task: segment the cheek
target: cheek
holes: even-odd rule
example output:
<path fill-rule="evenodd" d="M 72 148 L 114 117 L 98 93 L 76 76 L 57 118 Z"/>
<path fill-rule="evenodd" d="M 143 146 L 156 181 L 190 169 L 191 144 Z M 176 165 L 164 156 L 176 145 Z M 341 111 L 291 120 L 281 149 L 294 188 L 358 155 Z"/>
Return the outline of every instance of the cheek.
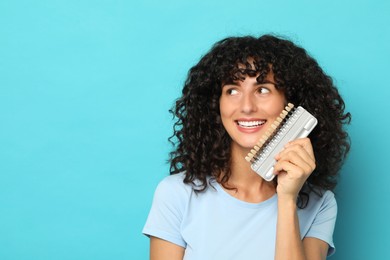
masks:
<path fill-rule="evenodd" d="M 283 110 L 285 106 L 284 103 L 279 103 L 279 104 L 274 106 L 271 112 L 273 116 L 277 117 L 277 116 L 281 115 L 280 114 Z"/>
<path fill-rule="evenodd" d="M 231 105 L 223 99 L 220 99 L 220 116 L 221 122 L 226 131 L 226 129 L 228 126 L 227 122 L 228 123 L 233 113 L 233 110 Z"/>
<path fill-rule="evenodd" d="M 230 114 L 231 108 L 231 107 L 227 101 L 226 103 L 226 99 L 222 98 L 220 100 L 220 106 L 219 104 L 220 109 L 220 113 L 222 118 L 228 116 Z"/>
<path fill-rule="evenodd" d="M 279 116 L 279 115 L 285 107 L 286 103 L 284 96 L 280 95 L 282 96 L 275 97 L 274 101 L 269 103 L 269 107 L 268 110 L 270 115 L 275 116 Z"/>

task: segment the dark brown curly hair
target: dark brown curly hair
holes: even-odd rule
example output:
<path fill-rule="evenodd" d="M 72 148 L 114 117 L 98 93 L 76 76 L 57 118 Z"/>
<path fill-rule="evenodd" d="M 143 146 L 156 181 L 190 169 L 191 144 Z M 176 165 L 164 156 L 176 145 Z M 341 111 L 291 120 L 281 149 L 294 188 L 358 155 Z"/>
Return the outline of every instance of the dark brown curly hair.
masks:
<path fill-rule="evenodd" d="M 343 124 L 349 123 L 351 119 L 350 113 L 344 113 L 345 105 L 331 78 L 325 74 L 316 61 L 302 48 L 288 40 L 270 35 L 265 35 L 257 38 L 251 36 L 241 37 L 230 37 L 217 42 L 207 54 L 190 70 L 180 97 L 170 111 L 176 118 L 173 135 L 168 139 L 174 146 L 174 150 L 170 154 L 170 174 L 185 172 L 184 182 L 194 185 L 194 189 L 200 192 L 207 188 L 208 184 L 207 179 L 211 176 L 225 184 L 230 176 L 230 149 L 231 139 L 223 127 L 220 116 L 219 103 L 223 84 L 242 79 L 247 75 L 252 76 L 258 75 L 257 81 L 261 82 L 272 69 L 277 88 L 283 91 L 287 101 L 303 107 L 315 116 L 318 120 L 318 124 L 310 135 L 316 159 L 316 168 L 307 181 L 305 187 L 300 193 L 300 200 L 307 196 L 308 190 L 333 190 L 337 183 L 338 174 L 343 161 L 350 148 L 348 135 L 343 128 Z"/>

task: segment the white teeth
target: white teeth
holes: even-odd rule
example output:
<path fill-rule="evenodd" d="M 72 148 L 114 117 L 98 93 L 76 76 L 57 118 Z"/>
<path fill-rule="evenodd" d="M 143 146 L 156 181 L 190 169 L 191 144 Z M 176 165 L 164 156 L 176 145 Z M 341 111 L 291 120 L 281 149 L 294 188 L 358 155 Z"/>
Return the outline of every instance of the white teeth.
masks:
<path fill-rule="evenodd" d="M 237 121 L 238 125 L 242 126 L 243 127 L 256 127 L 265 123 L 265 121 Z"/>

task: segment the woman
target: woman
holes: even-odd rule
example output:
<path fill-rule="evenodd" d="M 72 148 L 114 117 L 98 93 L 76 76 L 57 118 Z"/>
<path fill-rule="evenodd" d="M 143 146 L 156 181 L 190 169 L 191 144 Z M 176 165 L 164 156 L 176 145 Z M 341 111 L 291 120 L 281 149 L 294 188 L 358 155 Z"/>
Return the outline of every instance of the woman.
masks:
<path fill-rule="evenodd" d="M 336 186 L 339 169 L 349 149 L 348 135 L 341 126 L 350 121 L 350 113 L 344 113 L 344 103 L 331 79 L 304 50 L 289 41 L 269 35 L 258 37 L 231 37 L 218 42 L 190 71 L 182 92 L 182 97 L 178 99 L 172 112 L 177 118 L 171 140 L 175 147 L 170 159 L 170 175 L 161 182 L 156 191 L 152 207 L 143 233 L 151 237 L 150 254 L 152 260 L 205 259 L 324 259 L 335 251 L 332 239 L 337 211 L 337 205 L 332 191 Z M 288 143 L 276 157 L 274 181 L 267 182 L 251 169 L 249 164 L 244 158 L 266 131 L 289 102 L 303 107 L 318 119 L 318 124 L 308 138 L 299 139 Z"/>

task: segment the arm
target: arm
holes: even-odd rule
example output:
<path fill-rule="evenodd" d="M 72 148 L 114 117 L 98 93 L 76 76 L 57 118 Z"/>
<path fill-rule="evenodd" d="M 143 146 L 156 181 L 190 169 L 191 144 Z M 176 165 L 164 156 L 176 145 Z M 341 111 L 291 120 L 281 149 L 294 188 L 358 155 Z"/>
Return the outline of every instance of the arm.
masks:
<path fill-rule="evenodd" d="M 289 259 L 294 260 L 302 260 L 306 259 L 303 244 L 300 237 L 300 234 L 298 218 L 295 200 L 287 200 L 278 197 L 278 210 L 277 225 L 275 255 L 275 260 Z"/>
<path fill-rule="evenodd" d="M 285 201 L 278 199 L 278 218 L 277 223 L 276 246 L 275 259 L 277 260 L 281 259 L 318 260 L 325 260 L 327 255 L 328 248 L 328 244 L 320 239 L 308 237 L 301 240 L 300 235 L 299 225 L 297 211 L 296 201 Z"/>
<path fill-rule="evenodd" d="M 316 238 L 308 237 L 303 239 L 303 243 L 305 254 L 307 259 L 314 260 L 322 260 L 326 259 L 329 245 L 324 241 Z"/>
<path fill-rule="evenodd" d="M 160 182 L 156 189 L 151 209 L 148 216 L 146 223 L 142 232 L 150 238 L 150 259 L 155 260 L 162 260 L 166 259 L 179 260 L 183 260 L 184 250 L 186 244 L 182 237 L 180 228 L 182 221 L 184 210 L 188 196 L 188 191 L 183 183 L 181 175 L 170 175 Z"/>
<path fill-rule="evenodd" d="M 151 236 L 150 239 L 150 260 L 182 260 L 184 255 L 184 248 L 182 247 L 162 239 L 155 237 Z"/>
<path fill-rule="evenodd" d="M 292 259 L 301 260 L 316 260 L 325 259 L 328 247 L 327 243 L 315 238 L 305 238 L 303 242 L 300 236 L 300 232 L 297 211 L 296 201 L 300 190 L 307 179 L 315 168 L 315 159 L 311 143 L 308 137 L 290 142 L 280 154 L 276 156 L 275 172 L 278 176 L 278 184 L 277 188 L 278 198 L 278 210 L 275 255 L 276 260 Z"/>

